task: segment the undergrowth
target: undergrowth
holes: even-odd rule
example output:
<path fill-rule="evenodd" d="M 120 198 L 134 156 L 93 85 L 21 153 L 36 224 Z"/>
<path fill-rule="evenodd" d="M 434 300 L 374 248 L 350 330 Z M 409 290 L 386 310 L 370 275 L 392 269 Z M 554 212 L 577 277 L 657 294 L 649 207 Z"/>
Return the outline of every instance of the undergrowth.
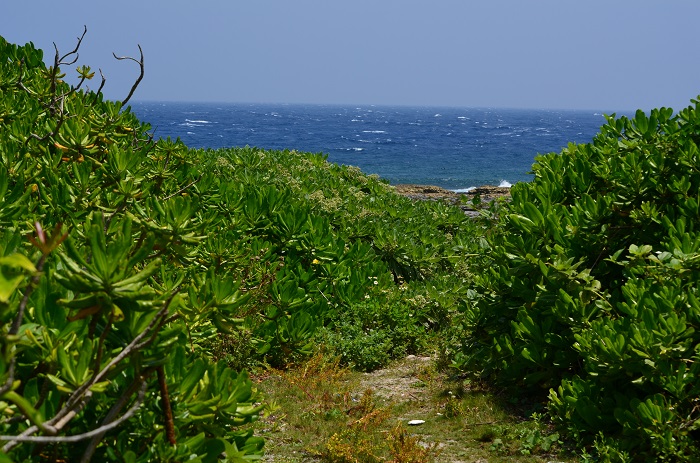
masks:
<path fill-rule="evenodd" d="M 437 370 L 433 361 L 427 358 L 414 357 L 391 363 L 389 367 L 372 373 L 362 373 L 343 366 L 339 358 L 320 351 L 309 359 L 287 370 L 263 369 L 257 379 L 257 384 L 273 404 L 271 410 L 255 427 L 256 433 L 264 437 L 267 443 L 266 461 L 290 463 L 313 462 L 340 463 L 419 463 L 461 461 L 517 462 L 576 461 L 568 455 L 562 440 L 542 414 L 532 412 L 534 404 L 518 400 L 510 401 L 480 385 L 473 385 L 462 379 L 449 377 Z M 417 426 L 409 426 L 408 422 L 416 417 L 426 422 Z"/>

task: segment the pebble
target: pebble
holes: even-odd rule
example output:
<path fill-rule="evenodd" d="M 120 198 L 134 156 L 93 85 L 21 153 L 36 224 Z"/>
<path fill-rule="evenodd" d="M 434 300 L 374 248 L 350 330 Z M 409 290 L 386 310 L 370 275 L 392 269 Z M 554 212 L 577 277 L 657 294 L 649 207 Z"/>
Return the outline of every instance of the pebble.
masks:
<path fill-rule="evenodd" d="M 425 422 L 425 420 L 421 420 L 418 419 L 414 420 L 409 420 L 407 424 L 412 426 L 424 424 Z"/>

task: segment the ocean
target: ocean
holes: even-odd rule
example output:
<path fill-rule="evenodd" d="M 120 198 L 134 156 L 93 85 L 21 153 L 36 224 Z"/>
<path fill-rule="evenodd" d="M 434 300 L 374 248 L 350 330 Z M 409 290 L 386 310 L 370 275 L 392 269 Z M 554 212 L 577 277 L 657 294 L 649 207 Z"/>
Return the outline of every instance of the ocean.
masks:
<path fill-rule="evenodd" d="M 327 154 L 330 162 L 357 166 L 368 174 L 376 174 L 394 184 L 435 185 L 458 192 L 484 185 L 507 185 L 531 179 L 530 170 L 537 153 L 559 152 L 570 142 L 583 143 L 591 141 L 605 121 L 602 111 L 496 109 L 482 108 L 415 107 L 358 105 L 354 106 L 320 105 L 136 102 L 131 104 L 133 112 L 142 120 L 151 124 L 156 138 L 179 138 L 188 146 L 194 148 L 216 148 L 248 146 L 276 150 L 286 149 Z"/>

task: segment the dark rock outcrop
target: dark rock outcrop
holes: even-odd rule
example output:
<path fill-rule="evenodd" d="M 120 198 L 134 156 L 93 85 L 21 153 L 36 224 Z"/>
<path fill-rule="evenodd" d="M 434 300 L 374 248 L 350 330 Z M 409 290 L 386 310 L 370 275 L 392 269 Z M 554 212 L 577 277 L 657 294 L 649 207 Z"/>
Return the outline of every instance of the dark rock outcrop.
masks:
<path fill-rule="evenodd" d="M 471 216 L 479 214 L 472 203 L 472 199 L 479 195 L 483 204 L 496 200 L 498 198 L 510 198 L 510 187 L 483 186 L 478 187 L 464 193 L 459 193 L 436 186 L 426 185 L 400 184 L 393 186 L 396 192 L 413 200 L 443 200 L 461 208 L 467 214 Z"/>

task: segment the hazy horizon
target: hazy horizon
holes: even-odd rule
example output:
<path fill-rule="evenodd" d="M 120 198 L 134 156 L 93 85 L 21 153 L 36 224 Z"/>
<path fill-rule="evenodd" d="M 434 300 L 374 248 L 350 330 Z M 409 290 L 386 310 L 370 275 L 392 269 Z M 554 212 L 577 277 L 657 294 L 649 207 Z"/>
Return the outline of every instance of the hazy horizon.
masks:
<path fill-rule="evenodd" d="M 322 103 L 294 102 L 254 101 L 232 101 L 210 100 L 170 100 L 137 98 L 136 94 L 129 103 L 142 103 L 155 104 L 159 103 L 168 104 L 174 104 L 213 105 L 217 104 L 226 105 L 258 105 L 281 106 L 319 106 L 342 107 L 370 107 L 389 108 L 393 107 L 402 108 L 432 108 L 473 109 L 479 110 L 490 109 L 496 110 L 531 111 L 557 111 L 586 112 L 591 111 L 603 114 L 612 114 L 612 112 L 628 114 L 642 108 L 619 109 L 603 108 L 573 108 L 519 107 L 497 106 L 473 106 L 440 104 L 380 103 L 360 103 L 326 102 Z M 677 111 L 682 107 L 672 108 Z M 687 103 L 690 104 L 690 98 Z"/>
<path fill-rule="evenodd" d="M 103 94 L 110 99 L 123 99 L 139 72 L 134 62 L 113 60 L 112 53 L 137 57 L 139 43 L 145 54 L 145 77 L 134 98 L 145 101 L 296 104 L 319 104 L 536 109 L 569 109 L 626 112 L 660 107 L 685 108 L 700 92 L 700 64 L 690 52 L 700 45 L 694 20 L 700 16 L 700 2 L 689 0 L 666 2 L 624 0 L 579 2 L 499 0 L 480 1 L 440 0 L 436 1 L 400 0 L 333 2 L 262 0 L 255 2 L 210 1 L 197 3 L 159 0 L 98 3 L 73 0 L 58 2 L 35 0 L 29 8 L 26 2 L 8 2 L 0 19 L 0 35 L 14 43 L 32 42 L 52 59 L 54 41 L 62 54 L 73 49 L 85 25 L 88 30 L 81 48 L 79 64 L 102 69 L 107 79 Z M 74 66 L 63 67 L 69 78 L 75 74 Z"/>

